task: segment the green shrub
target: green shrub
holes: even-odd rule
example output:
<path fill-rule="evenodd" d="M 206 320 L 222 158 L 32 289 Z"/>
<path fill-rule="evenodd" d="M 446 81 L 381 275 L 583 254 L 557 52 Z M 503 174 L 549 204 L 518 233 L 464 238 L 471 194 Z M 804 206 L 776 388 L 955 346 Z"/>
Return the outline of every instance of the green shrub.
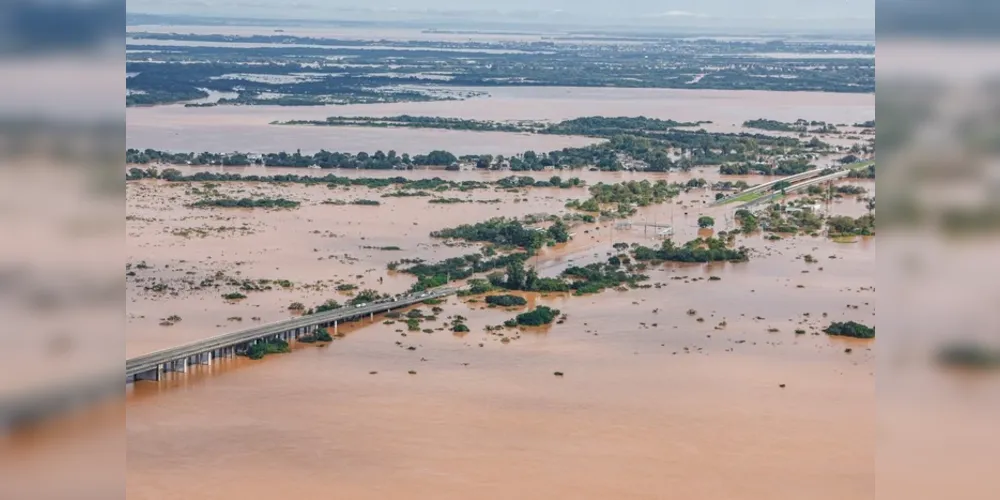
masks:
<path fill-rule="evenodd" d="M 517 315 L 515 319 L 516 324 L 527 326 L 539 326 L 549 324 L 560 314 L 560 311 L 544 306 L 538 306 L 537 308 L 531 311 Z"/>
<path fill-rule="evenodd" d="M 266 354 L 283 353 L 291 352 L 288 343 L 279 339 L 273 339 L 266 341 L 257 343 L 250 346 L 244 354 L 249 358 L 254 360 L 263 358 Z"/>
<path fill-rule="evenodd" d="M 488 304 L 503 307 L 508 307 L 523 306 L 527 304 L 527 300 L 522 297 L 514 295 L 494 295 L 485 297 L 485 302 Z"/>
<path fill-rule="evenodd" d="M 870 339 L 875 337 L 875 329 L 853 321 L 847 322 L 834 322 L 823 331 L 830 335 L 843 336 L 866 339 Z"/>

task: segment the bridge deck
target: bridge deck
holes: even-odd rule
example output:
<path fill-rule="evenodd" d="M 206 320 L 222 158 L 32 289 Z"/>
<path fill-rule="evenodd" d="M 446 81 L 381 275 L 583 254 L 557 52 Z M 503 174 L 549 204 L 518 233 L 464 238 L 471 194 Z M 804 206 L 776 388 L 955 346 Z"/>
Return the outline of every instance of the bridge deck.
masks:
<path fill-rule="evenodd" d="M 849 175 L 850 170 L 844 169 L 827 175 L 806 180 L 797 184 L 793 184 L 785 189 L 786 193 L 798 191 L 813 185 L 829 181 Z M 736 208 L 748 208 L 768 202 L 782 194 L 778 192 L 747 202 Z"/>
<path fill-rule="evenodd" d="M 127 359 L 125 365 L 126 380 L 143 373 L 158 369 L 162 366 L 215 351 L 244 345 L 259 340 L 278 337 L 283 334 L 331 325 L 338 322 L 384 312 L 394 309 L 420 303 L 429 299 L 439 298 L 455 293 L 456 289 L 450 288 L 442 288 L 420 294 L 414 294 L 398 297 L 396 301 L 391 300 L 367 304 L 362 307 L 346 306 L 336 310 L 285 320 L 240 331 L 220 335 L 175 347 L 161 350 Z"/>

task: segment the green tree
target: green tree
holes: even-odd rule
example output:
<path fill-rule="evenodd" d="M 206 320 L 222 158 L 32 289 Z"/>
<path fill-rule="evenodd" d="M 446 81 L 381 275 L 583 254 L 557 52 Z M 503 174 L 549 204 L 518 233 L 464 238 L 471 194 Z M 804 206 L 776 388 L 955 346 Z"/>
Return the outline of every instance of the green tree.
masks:
<path fill-rule="evenodd" d="M 493 160 L 492 155 L 481 155 L 477 160 L 476 164 L 476 168 L 481 169 L 488 169 L 492 166 Z"/>
<path fill-rule="evenodd" d="M 531 291 L 535 290 L 538 285 L 539 281 L 539 277 L 536 270 L 533 268 L 529 268 L 526 273 L 524 285 L 524 290 Z"/>
<path fill-rule="evenodd" d="M 371 289 L 368 289 L 357 292 L 355 296 L 351 298 L 348 302 L 351 305 L 358 305 L 358 304 L 371 302 L 380 299 L 380 294 L 376 291 Z"/>
<path fill-rule="evenodd" d="M 506 270 L 507 277 L 504 285 L 505 288 L 513 290 L 523 290 L 526 279 L 526 274 L 522 262 L 518 261 L 509 263 Z"/>
<path fill-rule="evenodd" d="M 702 216 L 698 218 L 698 226 L 701 228 L 706 228 L 713 227 L 715 223 L 714 217 L 706 216 Z"/>
<path fill-rule="evenodd" d="M 160 175 L 161 178 L 170 181 L 177 181 L 183 178 L 182 172 L 176 169 L 172 168 L 166 168 Z"/>
<path fill-rule="evenodd" d="M 548 233 L 550 237 L 554 240 L 559 243 L 564 243 L 568 241 L 570 237 L 569 235 L 568 228 L 565 223 L 560 220 L 554 223 L 553 225 L 548 228 Z"/>

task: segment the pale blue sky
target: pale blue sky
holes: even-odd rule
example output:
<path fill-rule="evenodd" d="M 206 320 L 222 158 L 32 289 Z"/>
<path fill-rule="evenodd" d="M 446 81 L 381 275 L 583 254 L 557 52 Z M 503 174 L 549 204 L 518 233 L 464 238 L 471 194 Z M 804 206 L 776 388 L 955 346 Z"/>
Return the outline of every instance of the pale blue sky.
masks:
<path fill-rule="evenodd" d="M 548 22 L 637 24 L 655 26 L 740 24 L 779 25 L 793 28 L 802 20 L 818 26 L 824 21 L 836 21 L 837 25 L 860 24 L 859 29 L 874 25 L 876 0 L 336 0 L 127 0 L 128 12 L 206 15 L 226 15 L 249 17 L 359 19 L 401 19 L 408 16 L 427 17 L 427 11 L 438 11 L 432 16 L 463 17 L 478 20 L 524 19 Z"/>

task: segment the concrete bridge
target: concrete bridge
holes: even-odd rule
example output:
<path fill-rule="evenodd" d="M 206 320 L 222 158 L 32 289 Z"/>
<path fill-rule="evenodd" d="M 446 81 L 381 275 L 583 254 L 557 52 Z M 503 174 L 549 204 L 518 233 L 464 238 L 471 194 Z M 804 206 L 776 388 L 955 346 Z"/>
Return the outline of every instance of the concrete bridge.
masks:
<path fill-rule="evenodd" d="M 863 161 L 831 168 L 837 169 L 834 173 L 822 176 L 817 175 L 825 169 L 813 169 L 800 173 L 772 180 L 762 184 L 756 185 L 734 194 L 714 201 L 712 205 L 720 205 L 739 200 L 750 194 L 758 193 L 771 188 L 777 184 L 783 182 L 791 183 L 794 185 L 784 188 L 786 192 L 802 188 L 819 182 L 823 182 L 848 175 L 851 171 L 866 168 L 874 163 L 874 161 Z M 774 198 L 776 194 L 768 195 L 761 194 L 761 197 L 748 200 L 741 208 L 758 204 L 763 200 L 766 201 Z M 797 184 L 793 183 L 812 178 L 807 182 Z"/>
<path fill-rule="evenodd" d="M 339 323 L 369 317 L 398 308 L 420 303 L 429 299 L 441 298 L 455 293 L 458 289 L 442 287 L 434 290 L 395 297 L 357 306 L 347 306 L 331 311 L 281 321 L 244 330 L 225 334 L 127 359 L 125 365 L 126 383 L 142 380 L 158 380 L 164 371 L 184 371 L 189 364 L 210 364 L 212 360 L 222 357 L 231 357 L 244 352 L 255 343 L 278 339 L 289 341 L 315 332 L 321 328 L 333 326 L 335 332 Z"/>
<path fill-rule="evenodd" d="M 784 193 L 790 193 L 802 190 L 810 186 L 834 180 L 840 178 L 845 177 L 850 174 L 851 170 L 845 169 L 823 176 L 817 177 L 789 186 L 784 189 Z M 755 206 L 767 203 L 782 195 L 781 191 L 747 202 L 737 207 L 737 209 L 749 209 Z"/>
<path fill-rule="evenodd" d="M 658 223 L 636 222 L 630 220 L 616 223 L 616 229 L 629 229 L 633 227 L 640 227 L 662 229 L 671 229 L 674 227 L 672 225 L 663 223 Z"/>
<path fill-rule="evenodd" d="M 779 178 L 760 184 L 748 188 L 732 195 L 717 200 L 712 204 L 717 205 L 724 204 L 735 200 L 748 194 L 760 192 L 769 189 L 777 184 L 781 182 L 795 182 L 799 180 L 806 179 L 818 175 L 823 169 L 817 168 L 796 174 Z"/>

